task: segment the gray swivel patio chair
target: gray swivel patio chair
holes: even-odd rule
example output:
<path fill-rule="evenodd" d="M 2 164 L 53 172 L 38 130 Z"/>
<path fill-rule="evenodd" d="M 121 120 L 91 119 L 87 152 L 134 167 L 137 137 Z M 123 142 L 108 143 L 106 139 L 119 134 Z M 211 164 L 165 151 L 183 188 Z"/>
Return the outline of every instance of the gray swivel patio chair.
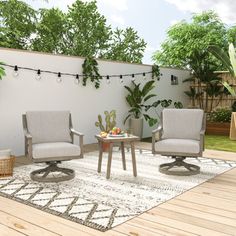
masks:
<path fill-rule="evenodd" d="M 161 120 L 160 124 L 158 128 L 152 131 L 152 154 L 160 154 L 164 156 L 170 156 L 176 160 L 170 163 L 165 163 L 160 165 L 159 170 L 161 173 L 177 175 L 189 175 L 198 174 L 200 171 L 200 167 L 196 165 L 190 164 L 183 161 L 188 157 L 201 157 L 204 150 L 204 142 L 205 126 L 206 118 L 203 110 L 199 109 L 164 109 L 161 115 Z"/>
<path fill-rule="evenodd" d="M 69 180 L 74 178 L 75 174 L 74 170 L 57 166 L 62 161 L 66 161 L 74 159 L 83 158 L 83 134 L 76 131 L 72 128 L 72 123 L 70 111 L 30 111 L 23 115 L 23 125 L 25 137 L 25 155 L 35 163 L 45 163 L 49 166 L 45 168 L 36 170 L 30 173 L 31 180 L 42 182 L 57 182 Z M 79 136 L 79 146 L 74 144 L 74 135 Z"/>

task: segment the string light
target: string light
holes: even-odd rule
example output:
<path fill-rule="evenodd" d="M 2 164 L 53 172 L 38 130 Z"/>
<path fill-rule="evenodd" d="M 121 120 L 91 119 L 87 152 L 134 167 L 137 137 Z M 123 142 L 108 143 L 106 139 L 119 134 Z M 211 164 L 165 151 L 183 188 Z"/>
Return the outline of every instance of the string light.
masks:
<path fill-rule="evenodd" d="M 132 75 L 132 79 L 130 79 L 134 82 L 135 81 L 135 77 L 133 73 Z"/>
<path fill-rule="evenodd" d="M 13 75 L 15 78 L 19 76 L 18 67 L 16 64 L 14 67 Z"/>
<path fill-rule="evenodd" d="M 143 76 L 143 80 L 146 80 L 146 73 L 144 71 Z"/>
<path fill-rule="evenodd" d="M 74 79 L 75 84 L 79 84 L 80 82 L 79 75 L 77 73 L 76 76 L 75 81 Z"/>
<path fill-rule="evenodd" d="M 61 73 L 62 72 L 58 72 L 58 75 L 57 82 L 60 83 L 62 82 Z"/>
<path fill-rule="evenodd" d="M 107 84 L 110 84 L 110 80 L 109 75 L 107 75 L 106 80 Z"/>
<path fill-rule="evenodd" d="M 36 78 L 37 80 L 41 80 L 42 76 L 42 72 L 45 73 L 57 75 L 57 79 L 55 80 L 59 83 L 62 82 L 62 76 L 64 75 L 73 77 L 74 79 L 75 84 L 79 84 L 80 82 L 80 75 L 82 78 L 83 74 L 79 74 L 67 73 L 57 72 L 53 71 L 36 69 L 27 67 L 23 67 L 15 65 L 4 64 L 4 66 L 8 67 L 13 68 L 13 75 L 14 77 L 18 77 L 19 75 L 19 69 L 24 70 L 26 70 L 36 72 Z M 107 75 L 101 75 L 102 78 L 106 78 L 107 85 L 111 83 L 110 77 L 118 77 L 121 84 L 124 82 L 124 77 L 130 77 L 131 75 L 131 80 L 134 81 L 135 81 L 135 76 L 143 76 L 144 81 L 145 80 L 147 79 L 146 75 L 148 74 L 152 74 L 154 72 L 150 71 L 145 71 L 147 72 L 140 72 L 136 73 L 119 75 L 115 74 Z M 158 77 L 157 80 L 160 80 L 160 77 Z M 159 75 L 162 76 L 162 74 Z"/>
<path fill-rule="evenodd" d="M 123 77 L 124 76 L 120 75 L 120 83 L 123 83 Z"/>
<path fill-rule="evenodd" d="M 36 80 L 39 80 L 37 81 L 41 80 L 41 72 L 39 68 L 37 71 Z"/>

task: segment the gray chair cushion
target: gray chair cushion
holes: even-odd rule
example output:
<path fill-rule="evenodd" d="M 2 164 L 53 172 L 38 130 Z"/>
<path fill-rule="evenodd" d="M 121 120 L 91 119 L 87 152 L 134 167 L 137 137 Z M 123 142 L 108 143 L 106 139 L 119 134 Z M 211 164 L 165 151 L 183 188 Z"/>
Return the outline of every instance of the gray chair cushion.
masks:
<path fill-rule="evenodd" d="M 164 109 L 163 112 L 163 132 L 162 139 L 187 139 L 200 140 L 200 131 L 202 127 L 202 125 L 204 114 L 203 110 L 199 109 Z"/>
<path fill-rule="evenodd" d="M 176 153 L 192 153 L 196 154 L 200 152 L 200 142 L 196 140 L 184 139 L 165 139 L 155 143 L 155 149 L 157 152 Z"/>
<path fill-rule="evenodd" d="M 61 142 L 56 142 L 54 143 L 46 143 L 34 144 L 32 148 L 33 154 L 33 159 L 40 159 L 45 158 L 45 161 L 50 160 L 48 159 L 52 157 L 56 159 L 58 158 L 56 157 L 68 157 L 79 156 L 81 152 L 80 147 L 71 143 Z"/>
<path fill-rule="evenodd" d="M 71 142 L 70 130 L 69 123 L 70 112 L 68 111 L 30 111 L 26 113 L 27 125 L 29 133 L 32 135 L 32 140 L 33 144 L 39 143 L 56 142 Z"/>

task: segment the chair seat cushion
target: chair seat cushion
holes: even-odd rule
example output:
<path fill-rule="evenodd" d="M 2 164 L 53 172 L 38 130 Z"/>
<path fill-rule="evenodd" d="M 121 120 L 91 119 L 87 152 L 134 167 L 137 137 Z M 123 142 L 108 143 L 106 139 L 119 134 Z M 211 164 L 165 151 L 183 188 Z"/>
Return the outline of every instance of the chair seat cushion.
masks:
<path fill-rule="evenodd" d="M 164 139 L 155 143 L 155 149 L 157 152 L 176 153 L 191 153 L 196 154 L 200 152 L 200 142 L 196 140 L 184 139 Z"/>
<path fill-rule="evenodd" d="M 65 157 L 65 159 L 67 159 L 66 157 L 68 157 L 79 156 L 81 152 L 80 147 L 77 145 L 71 143 L 63 142 L 57 142 L 53 143 L 46 143 L 34 144 L 32 148 L 33 155 L 33 159 L 45 159 L 46 162 L 46 159 L 53 160 L 48 158 L 55 158 L 56 161 L 57 157 Z M 63 158 L 59 158 L 58 160 L 63 160 Z"/>

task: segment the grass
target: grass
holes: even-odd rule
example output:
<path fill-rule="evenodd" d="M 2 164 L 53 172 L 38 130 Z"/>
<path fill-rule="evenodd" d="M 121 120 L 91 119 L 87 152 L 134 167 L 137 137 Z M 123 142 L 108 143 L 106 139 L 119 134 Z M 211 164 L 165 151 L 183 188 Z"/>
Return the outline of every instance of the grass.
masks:
<path fill-rule="evenodd" d="M 205 148 L 208 149 L 223 151 L 225 151 L 236 152 L 236 141 L 230 140 L 228 136 L 212 135 L 206 135 L 205 138 Z"/>
<path fill-rule="evenodd" d="M 236 141 L 230 140 L 228 136 L 212 135 L 206 135 L 205 138 L 205 148 L 208 149 L 223 151 L 236 152 Z M 151 138 L 146 138 L 141 141 L 148 142 L 152 142 Z"/>

